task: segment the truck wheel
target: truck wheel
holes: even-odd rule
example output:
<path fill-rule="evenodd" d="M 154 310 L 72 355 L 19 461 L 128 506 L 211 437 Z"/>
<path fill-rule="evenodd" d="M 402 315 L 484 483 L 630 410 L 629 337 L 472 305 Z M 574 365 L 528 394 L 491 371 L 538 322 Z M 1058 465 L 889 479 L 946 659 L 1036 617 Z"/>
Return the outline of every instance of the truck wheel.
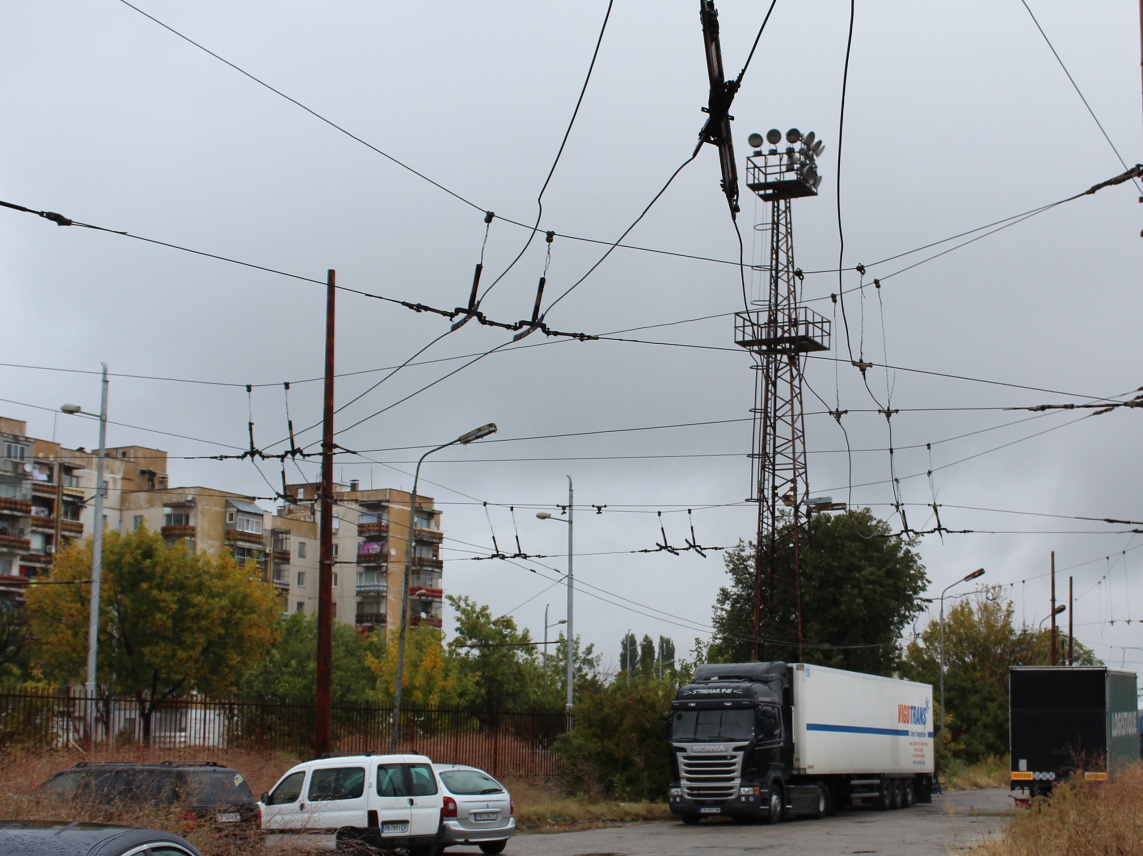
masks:
<path fill-rule="evenodd" d="M 780 785 L 773 783 L 770 789 L 769 801 L 765 819 L 768 824 L 777 824 L 782 821 L 784 812 L 784 804 L 783 793 Z"/>
<path fill-rule="evenodd" d="M 701 815 L 697 814 L 684 814 L 680 816 L 680 820 L 687 825 L 697 825 L 701 819 Z"/>
<path fill-rule="evenodd" d="M 905 781 L 904 785 L 902 807 L 907 808 L 914 806 L 916 802 L 915 781 L 911 778 Z"/>
<path fill-rule="evenodd" d="M 824 817 L 830 813 L 830 798 L 829 791 L 824 783 L 818 782 L 816 785 L 814 818 L 820 818 Z"/>

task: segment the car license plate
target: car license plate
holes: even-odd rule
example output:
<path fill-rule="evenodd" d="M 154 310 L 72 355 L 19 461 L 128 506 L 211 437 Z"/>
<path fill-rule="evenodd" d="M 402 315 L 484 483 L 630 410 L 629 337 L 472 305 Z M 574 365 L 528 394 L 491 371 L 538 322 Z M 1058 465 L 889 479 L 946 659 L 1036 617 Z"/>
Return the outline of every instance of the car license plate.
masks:
<path fill-rule="evenodd" d="M 483 812 L 473 812 L 471 816 L 475 822 L 486 822 L 498 820 L 499 812 L 495 811 L 485 811 Z"/>
<path fill-rule="evenodd" d="M 700 807 L 700 813 L 709 814 L 717 814 L 721 812 L 721 809 L 718 807 Z"/>
<path fill-rule="evenodd" d="M 215 818 L 218 823 L 229 823 L 238 822 L 240 819 L 240 814 L 236 812 L 231 812 L 227 813 L 216 813 Z"/>
<path fill-rule="evenodd" d="M 383 835 L 407 834 L 409 829 L 409 824 L 405 821 L 400 822 L 382 822 L 381 829 Z"/>

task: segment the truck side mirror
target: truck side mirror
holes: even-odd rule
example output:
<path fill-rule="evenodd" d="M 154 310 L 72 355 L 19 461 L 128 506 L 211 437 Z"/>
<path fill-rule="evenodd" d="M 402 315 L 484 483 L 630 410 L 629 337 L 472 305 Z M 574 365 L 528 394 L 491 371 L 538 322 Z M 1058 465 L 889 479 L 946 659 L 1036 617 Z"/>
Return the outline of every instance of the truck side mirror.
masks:
<path fill-rule="evenodd" d="M 663 738 L 669 740 L 670 738 L 670 733 L 671 713 L 663 713 L 661 718 L 662 722 Z"/>

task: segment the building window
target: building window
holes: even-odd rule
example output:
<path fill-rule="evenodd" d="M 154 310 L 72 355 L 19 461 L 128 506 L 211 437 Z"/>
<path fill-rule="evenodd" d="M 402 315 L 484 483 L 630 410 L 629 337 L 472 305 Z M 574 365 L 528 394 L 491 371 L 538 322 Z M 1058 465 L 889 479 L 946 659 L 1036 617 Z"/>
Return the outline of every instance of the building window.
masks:
<path fill-rule="evenodd" d="M 304 587 L 305 583 L 305 572 L 297 572 L 297 583 L 296 583 L 298 587 Z"/>
<path fill-rule="evenodd" d="M 26 447 L 20 444 L 5 442 L 5 458 L 11 460 L 24 461 L 26 453 Z"/>
<path fill-rule="evenodd" d="M 298 601 L 296 605 L 295 611 L 299 613 L 304 613 L 304 602 Z"/>
<path fill-rule="evenodd" d="M 338 558 L 338 550 L 339 546 L 337 542 L 332 543 L 332 554 L 333 558 Z"/>
<path fill-rule="evenodd" d="M 233 524 L 235 521 L 235 512 L 232 510 L 228 510 L 226 514 L 226 522 L 229 524 Z"/>
<path fill-rule="evenodd" d="M 191 516 L 190 512 L 182 511 L 169 511 L 164 513 L 163 526 L 187 526 L 191 525 Z M 138 516 L 135 520 L 142 520 Z"/>
<path fill-rule="evenodd" d="M 332 608 L 332 618 L 336 619 L 337 615 L 337 603 L 335 602 L 331 604 Z"/>
<path fill-rule="evenodd" d="M 298 541 L 298 558 L 306 558 L 306 543 L 303 541 Z"/>
<path fill-rule="evenodd" d="M 135 515 L 133 518 L 133 530 L 138 531 L 143 528 L 144 524 L 144 517 L 141 515 Z"/>
<path fill-rule="evenodd" d="M 332 585 L 333 587 L 337 587 L 338 583 L 338 577 L 337 573 L 333 573 L 332 576 Z"/>
<path fill-rule="evenodd" d="M 238 513 L 235 525 L 238 531 L 256 534 L 263 534 L 263 518 L 252 514 L 242 513 Z"/>
<path fill-rule="evenodd" d="M 79 487 L 79 480 L 75 470 L 64 468 L 63 483 L 65 487 Z"/>
<path fill-rule="evenodd" d="M 0 559 L 0 575 L 4 575 L 11 576 L 13 568 L 13 560 L 9 559 Z"/>

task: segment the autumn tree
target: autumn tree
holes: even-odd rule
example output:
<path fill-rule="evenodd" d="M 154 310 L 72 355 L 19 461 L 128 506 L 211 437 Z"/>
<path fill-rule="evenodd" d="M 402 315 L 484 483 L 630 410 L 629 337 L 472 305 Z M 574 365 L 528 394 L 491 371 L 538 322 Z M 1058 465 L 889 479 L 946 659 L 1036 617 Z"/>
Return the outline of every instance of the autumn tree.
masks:
<path fill-rule="evenodd" d="M 134 697 L 138 702 L 144 742 L 149 742 L 152 711 L 165 700 L 195 692 L 210 694 L 233 693 L 242 675 L 273 645 L 278 629 L 278 601 L 272 585 L 262 582 L 254 564 L 240 565 L 228 554 L 191 553 L 183 543 L 168 544 L 160 535 L 143 529 L 129 534 L 107 531 L 103 538 L 97 682 L 104 693 Z M 36 641 L 35 655 L 46 677 L 62 682 L 77 682 L 85 675 L 90 591 L 92 549 L 91 538 L 57 554 L 50 582 L 72 584 L 35 586 L 27 592 L 26 607 L 30 627 Z"/>
<path fill-rule="evenodd" d="M 917 639 L 907 646 L 901 666 L 901 677 L 931 684 L 935 689 L 938 729 L 943 714 L 944 752 L 970 763 L 1007 753 L 1009 706 L 1008 683 L 1010 666 L 1050 665 L 1050 629 L 1018 627 L 1013 623 L 1014 609 L 1012 602 L 1004 598 L 1000 587 L 987 587 L 973 597 L 962 600 L 946 612 L 944 623 L 944 682 L 946 711 L 940 711 L 938 690 L 941 674 L 941 627 L 939 618 L 930 621 Z M 1075 642 L 1076 665 L 1093 665 L 1097 663 L 1092 650 Z"/>
<path fill-rule="evenodd" d="M 835 514 L 817 514 L 803 526 L 801 534 L 801 591 L 804 658 L 808 663 L 889 676 L 897 665 L 897 639 L 922 607 L 919 600 L 928 583 L 923 567 L 910 542 L 897 536 L 866 508 Z M 754 634 L 755 552 L 753 544 L 741 543 L 726 553 L 725 560 L 730 582 L 717 593 L 712 622 L 716 630 L 706 654 L 716 663 L 750 660 Z M 791 583 L 779 581 L 777 591 L 762 591 L 763 624 L 760 628 L 760 660 L 793 660 L 798 657 L 796 599 Z M 792 555 L 788 551 L 779 556 L 780 575 L 793 580 Z M 790 537 L 788 527 L 775 541 L 786 546 Z M 788 629 L 781 637 L 775 630 L 776 625 Z"/>
<path fill-rule="evenodd" d="M 407 627 L 404 662 L 402 672 L 402 704 L 405 708 L 454 706 L 459 702 L 458 676 L 456 668 L 447 655 L 442 630 L 425 624 Z M 370 696 L 381 705 L 392 705 L 394 701 L 399 647 L 396 632 L 391 638 L 383 633 L 375 633 L 370 637 L 365 660 L 374 677 L 374 688 Z"/>

